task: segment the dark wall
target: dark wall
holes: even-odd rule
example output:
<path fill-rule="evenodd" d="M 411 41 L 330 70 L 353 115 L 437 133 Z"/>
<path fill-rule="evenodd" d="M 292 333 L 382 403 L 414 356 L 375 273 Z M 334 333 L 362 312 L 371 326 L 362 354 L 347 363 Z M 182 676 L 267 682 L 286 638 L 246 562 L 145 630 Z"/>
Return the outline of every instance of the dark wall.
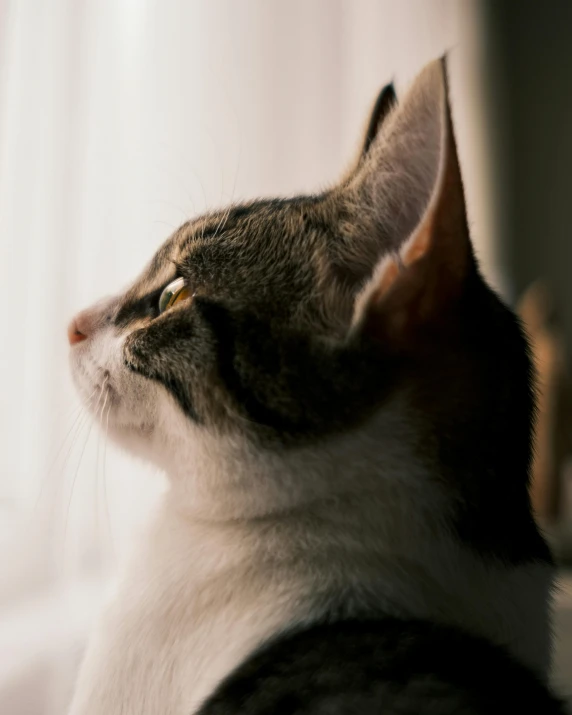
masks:
<path fill-rule="evenodd" d="M 498 105 L 492 108 L 491 121 L 496 123 L 494 148 L 495 162 L 503 184 L 501 208 L 502 244 L 500 248 L 501 262 L 507 273 L 515 297 L 535 278 L 543 277 L 549 281 L 560 307 L 568 338 L 568 345 L 572 347 L 572 0 L 484 0 L 487 47 L 488 73 Z"/>

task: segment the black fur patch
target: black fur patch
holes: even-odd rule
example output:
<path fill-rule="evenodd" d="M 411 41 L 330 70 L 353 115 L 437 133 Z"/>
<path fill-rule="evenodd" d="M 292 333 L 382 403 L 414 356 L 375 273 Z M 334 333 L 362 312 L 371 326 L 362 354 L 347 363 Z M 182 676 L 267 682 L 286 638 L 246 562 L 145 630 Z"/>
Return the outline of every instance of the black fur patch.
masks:
<path fill-rule="evenodd" d="M 372 111 L 363 144 L 362 151 L 362 156 L 367 153 L 376 137 L 384 121 L 389 114 L 391 110 L 397 103 L 397 99 L 393 83 L 385 86 L 379 94 Z"/>
<path fill-rule="evenodd" d="M 130 299 L 123 302 L 114 318 L 115 324 L 119 327 L 128 326 L 133 320 L 148 319 L 153 319 L 159 316 L 159 299 L 163 290 L 164 286 L 160 287 L 141 296 L 135 299 Z"/>
<path fill-rule="evenodd" d="M 532 713 L 546 715 L 564 715 L 563 706 L 529 670 L 515 661 L 501 648 L 455 629 L 422 622 L 388 619 L 379 621 L 351 621 L 320 625 L 298 633 L 283 635 L 254 654 L 222 683 L 200 709 L 197 715 L 507 715 L 511 713 Z"/>
<path fill-rule="evenodd" d="M 266 447 L 289 447 L 310 443 L 336 432 L 343 432 L 358 425 L 388 396 L 387 389 L 393 387 L 387 379 L 388 368 L 379 354 L 374 369 L 363 353 L 357 350 L 334 351 L 313 341 L 309 335 L 282 328 L 251 313 L 231 311 L 208 300 L 198 299 L 196 307 L 202 318 L 209 326 L 215 339 L 217 360 L 217 373 L 227 394 L 233 399 L 235 408 L 257 426 L 256 437 Z"/>

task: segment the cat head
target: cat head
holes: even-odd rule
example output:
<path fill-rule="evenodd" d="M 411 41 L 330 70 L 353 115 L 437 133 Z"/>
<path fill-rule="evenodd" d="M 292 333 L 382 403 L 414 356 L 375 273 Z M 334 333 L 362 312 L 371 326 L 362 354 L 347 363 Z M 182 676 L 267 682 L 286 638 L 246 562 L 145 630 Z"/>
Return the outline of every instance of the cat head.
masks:
<path fill-rule="evenodd" d="M 258 200 L 209 213 L 182 225 L 158 251 L 144 272 L 126 292 L 78 314 L 69 327 L 72 370 L 78 389 L 97 415 L 105 414 L 111 436 L 164 467 L 177 481 L 192 480 L 191 473 L 225 474 L 238 491 L 250 489 L 241 477 L 260 473 L 257 490 L 282 489 L 289 494 L 331 488 L 325 479 L 307 477 L 325 465 L 332 480 L 360 469 L 373 473 L 429 473 L 445 483 L 462 470 L 494 478 L 506 471 L 528 471 L 532 401 L 528 349 L 516 319 L 481 279 L 470 241 L 462 185 L 451 121 L 444 62 L 427 65 L 398 107 L 392 89 L 387 87 L 376 102 L 358 160 L 340 182 L 321 194 L 286 199 Z"/>

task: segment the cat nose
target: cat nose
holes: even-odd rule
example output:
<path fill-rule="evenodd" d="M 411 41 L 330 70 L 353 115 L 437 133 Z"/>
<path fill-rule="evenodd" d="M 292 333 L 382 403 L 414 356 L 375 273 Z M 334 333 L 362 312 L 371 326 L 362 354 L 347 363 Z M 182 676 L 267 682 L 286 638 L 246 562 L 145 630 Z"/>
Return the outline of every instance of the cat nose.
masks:
<path fill-rule="evenodd" d="M 70 346 L 72 346 L 87 339 L 94 331 L 97 317 L 94 311 L 88 309 L 80 312 L 73 318 L 68 326 L 68 339 Z"/>
<path fill-rule="evenodd" d="M 110 323 L 115 309 L 118 303 L 118 299 L 114 297 L 109 297 L 101 300 L 88 308 L 81 311 L 72 319 L 68 326 L 67 333 L 70 346 L 73 346 L 89 338 L 99 330 Z"/>
<path fill-rule="evenodd" d="M 79 326 L 77 318 L 74 317 L 68 326 L 67 333 L 70 346 L 72 346 L 86 339 L 89 336 L 82 331 Z"/>

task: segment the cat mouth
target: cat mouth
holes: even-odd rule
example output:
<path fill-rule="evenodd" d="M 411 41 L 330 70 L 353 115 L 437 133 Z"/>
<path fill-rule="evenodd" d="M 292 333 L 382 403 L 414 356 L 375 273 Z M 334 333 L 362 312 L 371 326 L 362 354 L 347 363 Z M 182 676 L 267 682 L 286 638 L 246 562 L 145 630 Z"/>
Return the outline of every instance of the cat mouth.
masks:
<path fill-rule="evenodd" d="M 105 369 L 100 374 L 98 381 L 94 385 L 94 389 L 102 391 L 105 390 L 113 390 L 112 386 L 110 383 L 110 378 L 111 376 L 109 370 Z"/>
<path fill-rule="evenodd" d="M 93 389 L 97 398 L 91 402 L 90 408 L 96 418 L 101 421 L 107 421 L 112 410 L 118 406 L 120 399 L 116 390 L 111 383 L 109 374 L 106 370 L 107 375 L 95 384 Z"/>
<path fill-rule="evenodd" d="M 76 385 L 80 393 L 82 399 L 87 408 L 97 417 L 104 419 L 104 413 L 108 413 L 112 408 L 117 406 L 120 401 L 119 395 L 112 382 L 111 374 L 109 370 L 101 367 L 94 361 L 90 360 L 90 370 L 84 365 L 78 365 L 79 370 L 76 380 Z"/>
<path fill-rule="evenodd" d="M 113 380 L 110 370 L 98 366 L 94 363 L 97 373 L 96 379 L 86 373 L 86 377 L 91 378 L 91 390 L 96 393 L 92 400 L 92 404 L 88 407 L 96 419 L 108 429 L 138 433 L 141 437 L 148 437 L 153 434 L 155 427 L 153 423 L 148 421 L 139 422 L 137 418 L 132 420 L 130 409 L 124 414 L 126 406 L 112 380 Z"/>

